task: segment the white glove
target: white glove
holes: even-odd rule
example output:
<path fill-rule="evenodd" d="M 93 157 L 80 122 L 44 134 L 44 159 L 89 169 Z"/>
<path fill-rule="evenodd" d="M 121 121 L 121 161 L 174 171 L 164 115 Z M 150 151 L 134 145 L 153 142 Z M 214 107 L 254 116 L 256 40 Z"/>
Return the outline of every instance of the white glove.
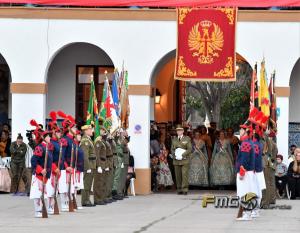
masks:
<path fill-rule="evenodd" d="M 121 168 L 124 168 L 124 163 L 122 163 L 121 166 Z"/>
<path fill-rule="evenodd" d="M 98 173 L 102 173 L 103 171 L 101 167 L 98 167 L 97 171 Z"/>
<path fill-rule="evenodd" d="M 105 171 L 109 171 L 109 170 L 108 166 L 106 169 L 105 167 Z"/>
<path fill-rule="evenodd" d="M 88 174 L 92 172 L 91 168 L 90 170 L 89 168 L 86 172 L 87 174 L 88 172 Z"/>

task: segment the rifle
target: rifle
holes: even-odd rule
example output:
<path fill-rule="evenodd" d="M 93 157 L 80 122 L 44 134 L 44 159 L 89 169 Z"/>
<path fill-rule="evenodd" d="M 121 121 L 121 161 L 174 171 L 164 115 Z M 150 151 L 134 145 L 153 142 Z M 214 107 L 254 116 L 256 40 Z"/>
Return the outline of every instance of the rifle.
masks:
<path fill-rule="evenodd" d="M 75 150 L 75 158 L 74 173 L 74 181 L 76 178 L 76 170 L 77 166 L 78 154 L 78 148 L 76 145 Z M 73 199 L 73 203 L 74 209 L 78 209 L 75 195 L 76 190 L 75 189 L 73 195 L 72 193 Z"/>
<path fill-rule="evenodd" d="M 71 196 L 71 188 L 72 176 L 72 172 L 74 171 L 71 171 L 69 177 L 68 195 L 69 203 L 69 212 L 74 212 L 74 207 L 73 202 Z M 74 148 L 72 143 L 71 158 L 70 167 L 73 169 L 72 165 L 73 161 Z"/>
<path fill-rule="evenodd" d="M 42 189 L 41 199 L 42 203 L 42 218 L 48 218 L 48 214 L 46 208 L 44 196 L 45 188 L 45 179 L 47 172 L 48 155 L 48 142 L 46 145 L 46 150 L 44 164 L 44 169 L 46 170 L 46 174 L 44 176 L 43 174 Z"/>
<path fill-rule="evenodd" d="M 56 174 L 55 185 L 54 200 L 54 215 L 59 215 L 59 211 L 57 197 L 58 190 L 59 176 L 60 175 Z M 59 155 L 58 164 L 58 168 L 60 171 L 60 166 L 62 154 L 62 142 L 60 145 Z"/>

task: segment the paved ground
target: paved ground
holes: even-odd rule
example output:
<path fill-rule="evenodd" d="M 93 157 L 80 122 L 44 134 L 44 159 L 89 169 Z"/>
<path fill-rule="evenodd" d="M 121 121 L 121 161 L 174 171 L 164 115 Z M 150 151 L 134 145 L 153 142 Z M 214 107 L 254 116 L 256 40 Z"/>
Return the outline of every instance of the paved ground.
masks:
<path fill-rule="evenodd" d="M 61 232 L 68 233 L 86 232 L 91 233 L 95 232 L 99 233 L 166 233 L 170 232 L 175 233 L 194 233 L 198 232 L 205 233 L 220 233 L 224 232 L 233 233 L 238 233 L 257 232 L 261 233 L 268 232 L 277 233 L 299 232 L 300 226 L 300 200 L 293 201 L 289 200 L 279 200 L 278 204 L 292 205 L 292 210 L 262 210 L 260 218 L 251 222 L 237 222 L 234 220 L 238 209 L 217 209 L 212 206 L 208 206 L 208 208 L 202 208 L 200 200 L 203 194 L 210 192 L 208 191 L 195 191 L 187 196 L 179 196 L 171 193 L 163 194 L 154 194 L 147 196 L 138 196 L 105 206 L 99 206 L 90 208 L 86 208 L 75 213 L 63 213 L 58 216 L 52 216 L 48 219 L 37 219 L 33 218 L 33 203 L 26 197 L 14 197 L 4 194 L 0 194 L 0 232 L 10 233 L 11 232 L 16 233 L 20 232 L 27 233 L 40 233 L 53 232 L 57 233 Z M 213 191 L 217 195 L 229 193 L 235 195 L 227 191 L 219 192 Z"/>

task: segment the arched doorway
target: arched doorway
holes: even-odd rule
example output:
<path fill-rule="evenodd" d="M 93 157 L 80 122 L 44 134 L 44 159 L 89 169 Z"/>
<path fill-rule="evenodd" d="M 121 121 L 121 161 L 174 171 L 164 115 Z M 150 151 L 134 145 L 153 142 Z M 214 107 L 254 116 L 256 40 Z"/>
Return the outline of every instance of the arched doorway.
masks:
<path fill-rule="evenodd" d="M 88 105 L 90 88 L 90 80 L 93 79 L 95 84 L 98 102 L 102 101 L 101 100 L 104 78 L 105 77 L 104 72 L 108 71 L 107 77 L 111 80 L 114 69 L 114 65 L 111 59 L 104 50 L 92 44 L 79 42 L 77 43 L 73 43 L 66 46 L 61 49 L 54 58 L 49 67 L 47 78 L 48 86 L 46 117 L 48 116 L 50 111 L 60 109 L 76 117 L 77 122 L 82 123 L 86 118 L 86 114 Z"/>
<path fill-rule="evenodd" d="M 207 104 L 203 103 L 200 105 L 195 98 L 189 98 L 201 95 L 201 91 L 199 85 L 192 85 L 192 82 L 185 82 L 174 80 L 175 61 L 176 51 L 175 49 L 167 54 L 158 62 L 153 71 L 151 81 L 151 85 L 157 89 L 156 94 L 160 94 L 160 101 L 155 103 L 155 98 L 152 99 L 151 108 L 151 120 L 155 121 L 159 123 L 166 122 L 181 123 L 184 121 L 188 121 L 194 126 L 197 124 L 204 124 L 206 120 L 213 121 L 217 121 L 219 128 L 227 127 L 231 120 L 226 120 L 223 113 L 223 119 L 221 112 L 230 107 L 230 103 L 223 107 L 220 104 L 218 112 L 213 108 L 208 108 L 208 105 L 213 106 L 215 102 L 222 102 L 225 95 L 232 95 L 231 90 L 239 89 L 239 87 L 245 87 L 245 93 L 250 92 L 250 84 L 252 72 L 252 69 L 250 65 L 244 57 L 237 53 L 236 55 L 237 63 L 237 81 L 234 83 L 212 83 L 208 86 L 204 86 L 204 88 L 211 89 L 211 91 L 219 89 L 225 90 L 226 92 L 222 97 L 219 93 L 213 93 L 214 97 L 219 94 L 219 97 L 211 100 Z M 244 100 L 238 100 L 242 104 L 247 103 L 247 106 L 236 106 L 242 108 L 242 111 L 248 111 L 248 98 L 245 94 Z M 244 120 L 238 117 L 233 120 Z M 221 116 L 214 116 L 216 112 Z M 223 86 L 228 86 L 227 90 Z M 236 124 L 235 128 L 239 126 Z M 239 83 L 236 86 L 235 83 Z"/>
<path fill-rule="evenodd" d="M 4 57 L 0 54 L 0 131 L 2 131 L 2 126 L 3 124 L 7 124 L 11 125 L 11 95 L 9 91 L 9 85 L 11 81 L 11 76 L 9 67 Z"/>
<path fill-rule="evenodd" d="M 300 110 L 298 106 L 299 106 L 300 102 L 300 94 L 299 90 L 300 86 L 300 57 L 295 64 L 292 71 L 290 79 L 290 88 L 289 109 L 289 146 L 295 144 L 296 146 L 300 146 Z"/>
<path fill-rule="evenodd" d="M 246 121 L 249 115 L 250 93 L 250 88 L 252 73 L 252 68 L 245 58 L 236 53 L 237 63 L 237 81 L 229 83 L 203 82 L 186 82 L 174 80 L 175 61 L 176 51 L 174 50 L 164 56 L 156 65 L 153 72 L 151 82 L 152 86 L 156 88 L 156 95 L 152 102 L 152 121 L 150 135 L 151 158 L 161 155 L 161 151 L 157 150 L 158 145 L 163 143 L 168 151 L 170 151 L 171 145 L 171 137 L 176 135 L 175 126 L 177 123 L 184 124 L 187 128 L 186 134 L 193 137 L 193 130 L 197 128 L 201 129 L 204 124 L 206 129 L 201 131 L 200 136 L 202 140 L 209 138 L 205 143 L 206 150 L 208 161 L 211 160 L 216 143 L 220 129 L 226 129 L 233 128 L 233 133 L 239 130 L 239 125 Z M 234 170 L 234 160 L 238 151 L 231 151 L 230 156 L 231 165 L 230 170 Z M 172 159 L 167 156 L 169 167 L 172 173 Z M 224 184 L 233 189 L 234 180 Z M 217 128 L 214 128 L 211 123 L 215 120 Z M 155 101 L 156 97 L 160 97 L 160 101 Z M 172 177 L 174 181 L 174 173 Z"/>

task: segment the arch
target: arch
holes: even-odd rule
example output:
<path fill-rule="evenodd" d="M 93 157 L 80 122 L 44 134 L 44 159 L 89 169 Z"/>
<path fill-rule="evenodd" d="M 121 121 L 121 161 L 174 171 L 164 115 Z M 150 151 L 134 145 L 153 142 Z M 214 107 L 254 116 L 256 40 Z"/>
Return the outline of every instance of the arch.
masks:
<path fill-rule="evenodd" d="M 64 50 L 69 48 L 75 45 L 82 44 L 80 45 L 85 45 L 94 47 L 95 49 L 100 51 L 106 55 L 110 60 L 110 63 L 114 64 L 111 58 L 106 51 L 97 45 L 94 44 L 89 42 L 71 42 L 62 46 L 53 53 L 48 62 L 45 72 L 45 78 L 44 76 L 45 83 L 49 80 L 47 80 L 49 69 L 53 63 L 53 62 L 58 55 L 61 54 Z"/>
<path fill-rule="evenodd" d="M 51 59 L 47 67 L 47 74 L 45 78 L 48 84 L 48 92 L 46 98 L 47 105 L 46 106 L 46 117 L 51 110 L 56 110 L 61 109 L 72 115 L 82 119 L 85 111 L 77 110 L 80 109 L 85 109 L 85 102 L 79 105 L 78 104 L 82 99 L 85 101 L 86 92 L 86 88 L 89 88 L 87 80 L 88 76 L 94 77 L 96 88 L 96 92 L 100 94 L 100 86 L 98 86 L 98 78 L 102 71 L 100 72 L 100 67 L 107 67 L 113 71 L 114 63 L 108 54 L 102 49 L 94 44 L 83 42 L 74 42 L 66 45 L 57 50 Z M 79 82 L 80 70 L 82 70 L 82 72 L 84 83 Z M 93 73 L 88 73 L 91 69 Z"/>
<path fill-rule="evenodd" d="M 11 108 L 12 110 L 11 103 L 12 103 L 11 99 L 10 86 L 11 81 L 12 81 L 10 68 L 6 60 L 2 54 L 0 52 L 0 124 L 3 123 L 10 123 L 8 119 L 11 119 Z"/>
<path fill-rule="evenodd" d="M 178 96 L 178 92 L 183 91 L 182 89 L 185 85 L 179 80 L 177 84 L 174 79 L 175 65 L 176 49 L 170 51 L 162 57 L 159 60 L 154 67 L 151 76 L 150 82 L 152 86 L 158 88 L 161 95 L 160 101 L 161 101 L 159 105 L 156 104 L 155 105 L 153 99 L 151 105 L 151 111 L 150 109 L 152 119 L 160 122 L 179 121 L 182 117 L 178 112 L 177 105 L 185 101 Z M 245 68 L 244 64 L 252 70 L 251 66 L 245 57 L 238 53 L 236 53 L 236 58 L 237 64 L 242 65 L 243 68 Z M 178 86 L 175 91 L 174 87 Z M 247 75 L 248 78 L 252 76 Z"/>
<path fill-rule="evenodd" d="M 300 92 L 299 93 L 300 83 L 300 58 L 299 58 L 294 65 L 292 70 L 289 82 L 290 88 L 289 108 L 289 122 L 300 123 L 300 109 L 294 106 L 299 106 Z"/>
<path fill-rule="evenodd" d="M 164 66 L 171 60 L 175 58 L 176 56 L 176 49 L 170 51 L 161 58 L 156 64 L 151 74 L 150 79 L 150 83 L 152 86 L 156 86 L 155 85 L 156 78 L 158 74 L 162 68 Z M 253 69 L 252 65 L 251 65 L 245 57 L 246 56 L 241 55 L 240 53 L 236 52 L 236 61 L 247 62 L 251 67 Z"/>
<path fill-rule="evenodd" d="M 175 49 L 173 50 L 172 50 L 163 56 L 156 64 L 151 74 L 150 79 L 150 84 L 153 86 L 155 86 L 156 78 L 161 69 L 165 66 L 168 62 L 176 57 L 176 49 Z"/>

